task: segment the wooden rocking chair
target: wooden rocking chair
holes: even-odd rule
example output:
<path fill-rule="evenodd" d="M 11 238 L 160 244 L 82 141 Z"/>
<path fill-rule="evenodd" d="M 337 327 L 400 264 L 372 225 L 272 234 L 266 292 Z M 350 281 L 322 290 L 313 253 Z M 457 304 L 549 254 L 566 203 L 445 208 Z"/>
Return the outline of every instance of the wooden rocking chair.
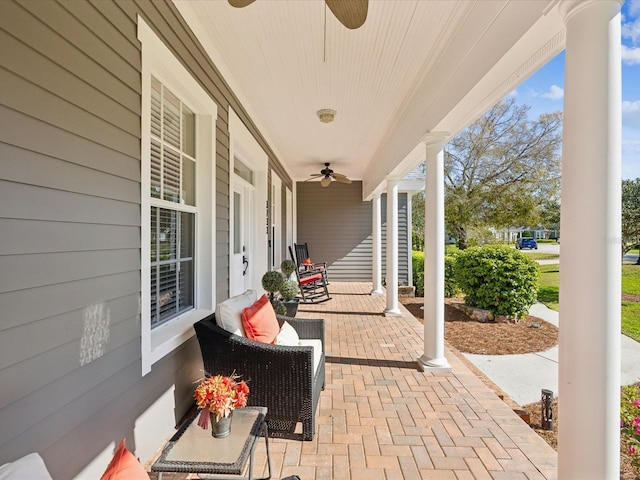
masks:
<path fill-rule="evenodd" d="M 308 265 L 303 264 L 296 267 L 295 272 L 300 290 L 300 295 L 302 303 L 319 303 L 330 300 L 326 278 L 326 269 L 315 269 Z M 291 247 L 289 247 L 291 257 L 296 261 Z"/>
<path fill-rule="evenodd" d="M 295 258 L 290 247 L 290 253 L 293 261 L 297 264 L 298 268 L 305 268 L 309 270 L 316 270 L 320 271 L 323 275 L 326 283 L 329 284 L 327 272 L 327 266 L 326 262 L 315 262 L 311 261 L 308 249 L 308 243 L 302 244 L 294 244 L 295 254 Z"/>

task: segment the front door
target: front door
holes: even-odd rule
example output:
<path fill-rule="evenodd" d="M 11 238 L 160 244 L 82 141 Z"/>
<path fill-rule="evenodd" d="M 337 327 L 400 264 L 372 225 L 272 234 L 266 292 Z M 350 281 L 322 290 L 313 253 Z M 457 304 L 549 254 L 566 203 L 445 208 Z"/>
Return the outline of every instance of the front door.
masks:
<path fill-rule="evenodd" d="M 253 218 L 251 206 L 253 202 L 253 191 L 252 187 L 237 185 L 241 182 L 236 182 L 236 186 L 233 190 L 232 201 L 232 207 L 233 227 L 231 231 L 231 244 L 232 246 L 230 260 L 230 296 L 238 295 L 251 287 L 251 280 L 253 276 L 253 271 L 255 259 L 251 258 L 251 254 L 254 250 L 251 243 L 253 236 Z"/>

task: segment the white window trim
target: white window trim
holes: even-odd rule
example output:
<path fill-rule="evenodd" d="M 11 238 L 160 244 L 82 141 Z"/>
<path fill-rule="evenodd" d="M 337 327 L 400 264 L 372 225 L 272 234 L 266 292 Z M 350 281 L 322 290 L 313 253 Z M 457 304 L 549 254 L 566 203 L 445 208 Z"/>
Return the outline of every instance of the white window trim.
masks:
<path fill-rule="evenodd" d="M 270 270 L 269 252 L 268 248 L 269 232 L 270 227 L 267 223 L 267 211 L 261 208 L 268 208 L 269 191 L 270 187 L 267 180 L 268 156 L 233 109 L 229 108 L 228 124 L 230 139 L 230 172 L 234 172 L 234 163 L 236 157 L 254 172 L 254 196 L 253 200 L 254 208 L 252 248 L 250 252 L 252 277 L 248 283 L 255 289 L 261 291 L 261 278 L 264 272 Z M 230 191 L 241 186 L 235 182 L 240 181 L 240 177 L 234 174 L 230 178 Z M 229 259 L 231 259 L 233 245 L 229 244 Z"/>
<path fill-rule="evenodd" d="M 287 257 L 283 256 L 282 248 L 282 202 L 281 198 L 282 192 L 282 181 L 278 175 L 272 169 L 271 174 L 271 190 L 272 196 L 271 201 L 271 205 L 272 219 L 271 217 L 273 235 L 272 242 L 272 248 L 273 262 L 272 269 L 278 270 L 283 259 Z"/>
<path fill-rule="evenodd" d="M 138 16 L 138 38 L 142 45 L 142 82 L 141 95 L 142 101 L 141 148 L 142 162 L 141 181 L 141 292 L 139 309 L 141 329 L 141 347 L 142 375 L 149 373 L 154 364 L 193 336 L 193 324 L 213 312 L 215 300 L 215 124 L 217 117 L 217 105 L 140 16 Z M 150 143 L 151 79 L 152 75 L 178 96 L 196 115 L 196 131 L 210 133 L 197 141 L 198 171 L 196 189 L 196 203 L 199 209 L 196 222 L 195 304 L 195 308 L 152 330 L 150 315 L 150 175 Z"/>

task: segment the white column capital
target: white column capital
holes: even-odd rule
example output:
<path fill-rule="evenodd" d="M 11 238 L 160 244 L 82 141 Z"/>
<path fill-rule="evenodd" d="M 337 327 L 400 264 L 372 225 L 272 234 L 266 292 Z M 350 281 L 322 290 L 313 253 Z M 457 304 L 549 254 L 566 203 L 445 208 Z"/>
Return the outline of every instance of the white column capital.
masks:
<path fill-rule="evenodd" d="M 449 132 L 441 131 L 428 132 L 421 140 L 426 146 L 438 146 L 442 147 L 446 144 L 450 134 Z"/>
<path fill-rule="evenodd" d="M 576 14 L 595 5 L 603 6 L 608 4 L 611 8 L 612 17 L 616 15 L 620 10 L 624 0 L 610 0 L 606 1 L 598 0 L 562 0 L 559 6 L 559 11 L 565 25 Z"/>
<path fill-rule="evenodd" d="M 388 192 L 388 189 L 396 186 L 401 179 L 400 177 L 392 175 L 388 175 L 386 178 L 387 190 Z"/>

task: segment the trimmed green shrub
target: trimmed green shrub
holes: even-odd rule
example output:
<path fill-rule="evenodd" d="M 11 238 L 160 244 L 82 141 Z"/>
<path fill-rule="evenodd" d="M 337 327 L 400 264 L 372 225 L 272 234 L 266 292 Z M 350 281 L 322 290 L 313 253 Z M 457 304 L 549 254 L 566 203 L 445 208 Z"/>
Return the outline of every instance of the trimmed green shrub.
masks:
<path fill-rule="evenodd" d="M 270 297 L 273 298 L 274 294 L 282 287 L 284 281 L 284 277 L 280 272 L 274 271 L 267 271 L 263 276 L 261 280 L 262 285 L 265 290 L 270 293 Z"/>
<path fill-rule="evenodd" d="M 537 298 L 539 270 L 537 264 L 526 255 L 506 246 L 494 245 L 479 247 L 473 247 L 465 250 L 457 256 L 454 269 L 457 282 L 465 296 L 465 301 L 467 305 L 489 310 L 495 316 L 504 316 L 519 318 L 524 317 Z"/>
<path fill-rule="evenodd" d="M 461 252 L 461 251 L 457 245 L 453 244 L 450 244 L 445 246 L 445 255 L 450 256 L 455 256 Z"/>
<path fill-rule="evenodd" d="M 289 259 L 284 259 L 286 260 L 283 260 L 280 267 L 283 274 L 286 278 L 290 277 L 293 272 L 294 272 L 296 268 L 296 263 Z"/>
<path fill-rule="evenodd" d="M 451 255 L 447 255 L 445 258 L 445 276 L 444 293 L 446 298 L 454 297 L 460 293 L 460 287 L 459 287 L 455 277 L 455 270 L 456 256 Z"/>
<path fill-rule="evenodd" d="M 424 252 L 420 251 L 412 251 L 412 258 L 413 284 L 416 289 L 415 295 L 418 297 L 424 296 Z M 460 291 L 454 276 L 455 255 L 447 255 L 445 258 L 445 297 L 452 297 L 457 295 Z M 454 251 L 460 252 L 456 247 Z"/>
<path fill-rule="evenodd" d="M 424 296 L 424 252 L 420 251 L 412 251 L 412 266 L 413 284 L 416 290 L 414 294 L 418 297 Z"/>
<path fill-rule="evenodd" d="M 292 280 L 287 279 L 283 281 L 282 285 L 279 290 L 281 296 L 283 300 L 287 301 L 291 301 L 295 298 L 299 291 L 299 287 L 297 283 Z"/>

